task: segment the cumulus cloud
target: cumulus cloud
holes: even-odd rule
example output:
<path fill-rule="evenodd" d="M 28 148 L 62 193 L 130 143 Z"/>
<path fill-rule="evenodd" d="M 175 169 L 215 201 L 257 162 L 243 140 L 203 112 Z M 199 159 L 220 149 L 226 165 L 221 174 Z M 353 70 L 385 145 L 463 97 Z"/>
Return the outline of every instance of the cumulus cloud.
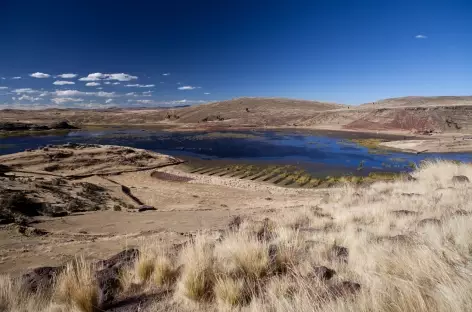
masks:
<path fill-rule="evenodd" d="M 78 80 L 82 81 L 97 81 L 101 79 L 105 79 L 106 77 L 106 75 L 101 73 L 91 73 L 93 74 L 89 74 L 87 77 L 83 77 Z"/>
<path fill-rule="evenodd" d="M 35 90 L 30 88 L 21 88 L 17 89 L 14 89 L 12 92 L 19 94 L 26 93 L 30 94 L 35 93 L 39 93 L 43 92 L 39 90 Z"/>
<path fill-rule="evenodd" d="M 55 98 L 51 99 L 54 103 L 59 104 L 61 104 L 71 102 L 82 102 L 85 100 L 81 98 L 63 97 L 59 97 L 61 98 Z"/>
<path fill-rule="evenodd" d="M 125 96 L 134 96 L 137 94 L 134 92 L 130 92 L 125 94 L 127 95 Z"/>
<path fill-rule="evenodd" d="M 101 83 L 94 82 L 88 82 L 90 83 L 86 83 L 85 86 L 92 87 L 101 85 L 99 84 Z"/>
<path fill-rule="evenodd" d="M 164 73 L 161 75 L 165 76 L 169 76 L 171 74 L 169 73 Z"/>
<path fill-rule="evenodd" d="M 164 106 L 170 107 L 175 106 L 186 104 L 190 105 L 191 104 L 203 103 L 207 101 L 199 100 L 189 100 L 185 99 L 181 100 L 165 101 L 158 101 L 147 99 L 139 99 L 137 100 L 128 100 L 128 103 L 131 103 L 133 105 L 132 103 L 141 104 L 149 105 L 149 106 L 153 105 Z"/>
<path fill-rule="evenodd" d="M 0 90 L 4 90 L 9 88 L 8 87 L 2 86 L 0 86 Z"/>
<path fill-rule="evenodd" d="M 111 84 L 111 82 L 107 81 L 105 81 L 104 84 L 107 85 Z"/>
<path fill-rule="evenodd" d="M 196 88 L 197 87 L 189 86 L 181 86 L 183 87 L 179 87 L 178 90 L 192 90 Z"/>
<path fill-rule="evenodd" d="M 107 92 L 101 91 L 97 93 L 96 92 L 96 96 L 103 97 L 113 97 L 118 96 L 114 93 L 116 92 Z"/>
<path fill-rule="evenodd" d="M 44 97 L 48 95 L 50 93 L 48 92 L 44 92 L 39 95 L 40 97 Z"/>
<path fill-rule="evenodd" d="M 146 104 L 154 104 L 154 101 L 152 100 L 136 100 L 137 103 Z"/>
<path fill-rule="evenodd" d="M 124 86 L 127 87 L 132 87 L 147 88 L 151 88 L 156 86 L 153 84 L 141 85 L 143 84 L 128 84 Z"/>
<path fill-rule="evenodd" d="M 104 88 L 101 87 L 99 87 L 95 89 L 99 90 L 102 90 Z"/>
<path fill-rule="evenodd" d="M 75 82 L 69 81 L 56 81 L 52 83 L 55 85 L 71 85 L 75 84 Z"/>
<path fill-rule="evenodd" d="M 114 82 L 113 85 L 120 85 L 120 82 Z"/>
<path fill-rule="evenodd" d="M 106 74 L 100 73 L 93 73 L 86 76 L 88 77 L 83 77 L 78 80 L 83 81 L 92 81 L 107 80 L 128 81 L 134 80 L 138 78 L 138 77 L 123 73 Z"/>
<path fill-rule="evenodd" d="M 17 80 L 23 78 L 20 76 L 15 76 L 17 77 L 13 77 L 10 79 Z"/>
<path fill-rule="evenodd" d="M 30 74 L 31 77 L 36 78 L 48 78 L 52 76 L 50 75 L 45 73 L 38 72 Z"/>
<path fill-rule="evenodd" d="M 25 94 L 18 98 L 19 101 L 25 100 L 30 101 L 37 101 L 42 99 L 38 97 L 33 97 Z"/>
<path fill-rule="evenodd" d="M 108 99 L 104 102 L 107 104 L 111 103 L 113 100 L 112 99 Z"/>
<path fill-rule="evenodd" d="M 114 93 L 116 92 L 102 92 L 104 91 L 96 92 L 85 92 L 77 90 L 56 90 L 54 93 L 55 96 L 59 97 L 63 97 L 84 96 L 88 96 L 109 97 L 114 97 L 119 96 Z"/>
<path fill-rule="evenodd" d="M 203 93 L 206 95 L 210 95 L 210 93 L 208 92 Z"/>
<path fill-rule="evenodd" d="M 57 77 L 65 79 L 71 79 L 76 77 L 79 75 L 72 73 L 64 73 L 66 74 L 61 74 L 57 76 Z"/>
<path fill-rule="evenodd" d="M 148 97 L 152 96 L 152 92 L 154 91 L 145 91 L 147 92 L 142 92 L 142 95 L 145 96 L 150 96 Z"/>
<path fill-rule="evenodd" d="M 418 35 L 416 35 L 415 38 L 418 39 L 427 39 L 428 37 L 424 35 L 420 34 Z"/>
<path fill-rule="evenodd" d="M 123 73 L 119 73 L 117 74 L 109 74 L 107 79 L 110 80 L 127 81 L 134 80 L 138 79 L 138 77 Z"/>

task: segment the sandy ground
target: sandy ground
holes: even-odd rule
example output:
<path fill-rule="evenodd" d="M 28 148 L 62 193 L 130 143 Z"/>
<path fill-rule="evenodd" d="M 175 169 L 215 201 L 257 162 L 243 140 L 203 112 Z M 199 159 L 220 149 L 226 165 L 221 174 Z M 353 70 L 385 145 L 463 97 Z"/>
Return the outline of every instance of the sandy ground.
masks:
<path fill-rule="evenodd" d="M 392 141 L 381 143 L 380 145 L 385 147 L 403 151 L 406 152 L 418 153 L 431 152 L 443 153 L 452 152 L 472 152 L 472 136 L 458 134 L 460 135 L 437 136 L 433 138 L 429 138 L 421 140 L 406 140 Z"/>
<path fill-rule="evenodd" d="M 0 273 L 9 273 L 18 274 L 34 267 L 49 265 L 58 265 L 79 255 L 83 255 L 90 259 L 101 259 L 111 256 L 127 247 L 139 245 L 142 240 L 159 240 L 171 244 L 177 244 L 187 240 L 190 234 L 200 231 L 216 232 L 226 228 L 231 217 L 236 215 L 247 216 L 257 219 L 272 215 L 281 209 L 292 209 L 309 207 L 313 198 L 322 198 L 327 195 L 327 190 L 296 189 L 284 188 L 258 182 L 212 176 L 206 176 L 182 172 L 174 166 L 167 166 L 162 168 L 108 175 L 98 174 L 79 179 L 74 179 L 74 183 L 88 182 L 103 187 L 111 194 L 111 198 L 118 198 L 123 209 L 115 212 L 109 205 L 104 210 L 89 212 L 75 212 L 63 217 L 51 217 L 43 216 L 35 217 L 29 226 L 46 231 L 46 235 L 27 235 L 20 233 L 16 224 L 4 225 L 0 227 Z M 154 211 L 137 212 L 136 206 L 121 190 L 121 185 L 128 187 L 133 195 L 145 205 L 156 207 Z M 157 170 L 192 179 L 188 182 L 180 182 L 161 180 L 150 175 Z M 19 159 L 26 156 L 20 152 L 14 157 L 10 156 L 10 164 L 16 158 L 15 167 L 26 169 Z M 21 173 L 22 178 L 27 177 L 34 180 L 37 175 L 25 173 Z M 49 153 L 51 150 L 30 152 L 38 157 L 42 154 Z M 98 149 L 95 153 L 100 157 L 108 149 Z M 128 202 L 129 206 L 123 206 L 120 202 Z M 159 159 L 168 159 L 160 154 Z M 88 168 L 89 174 L 94 171 Z"/>

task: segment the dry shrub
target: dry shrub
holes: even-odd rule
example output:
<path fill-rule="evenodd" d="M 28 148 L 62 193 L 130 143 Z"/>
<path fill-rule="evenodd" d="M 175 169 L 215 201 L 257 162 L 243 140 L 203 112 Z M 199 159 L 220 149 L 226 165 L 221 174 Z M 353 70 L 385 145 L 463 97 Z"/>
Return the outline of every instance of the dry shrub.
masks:
<path fill-rule="evenodd" d="M 216 246 L 215 252 L 220 270 L 225 273 L 231 275 L 238 275 L 249 278 L 260 278 L 264 276 L 269 272 L 270 268 L 269 246 L 268 242 L 259 240 L 251 234 L 239 231 L 241 232 L 231 233 Z"/>
<path fill-rule="evenodd" d="M 246 304 L 248 300 L 247 291 L 245 287 L 245 281 L 242 279 L 237 279 L 230 277 L 226 276 L 222 276 L 216 278 L 214 289 L 215 297 L 218 305 L 223 306 L 231 306 L 229 307 Z"/>
<path fill-rule="evenodd" d="M 168 256 L 164 255 L 158 255 L 154 262 L 154 268 L 153 279 L 154 283 L 158 286 L 162 286 L 169 285 L 172 283 L 176 276 L 177 271 L 174 266 L 171 260 Z"/>
<path fill-rule="evenodd" d="M 153 259 L 151 258 L 140 256 L 135 263 L 135 266 L 136 276 L 139 283 L 146 283 L 151 277 L 154 272 L 155 267 Z"/>
<path fill-rule="evenodd" d="M 181 297 L 195 301 L 204 301 L 210 299 L 212 296 L 212 290 L 215 280 L 215 276 L 213 266 L 213 252 L 212 247 L 204 236 L 198 234 L 193 243 L 187 245 L 182 251 L 180 257 L 183 268 L 179 281 L 178 288 L 178 292 L 181 296 Z"/>
<path fill-rule="evenodd" d="M 58 303 L 66 304 L 68 307 L 76 309 L 83 312 L 90 312 L 97 311 L 98 307 L 98 287 L 91 264 L 83 258 L 79 258 L 67 264 L 65 269 L 59 276 L 56 282 L 55 297 Z"/>
<path fill-rule="evenodd" d="M 0 310 L 1 312 L 10 310 L 16 301 L 17 289 L 15 289 L 12 279 L 9 276 L 3 275 L 1 276 L 0 277 Z"/>

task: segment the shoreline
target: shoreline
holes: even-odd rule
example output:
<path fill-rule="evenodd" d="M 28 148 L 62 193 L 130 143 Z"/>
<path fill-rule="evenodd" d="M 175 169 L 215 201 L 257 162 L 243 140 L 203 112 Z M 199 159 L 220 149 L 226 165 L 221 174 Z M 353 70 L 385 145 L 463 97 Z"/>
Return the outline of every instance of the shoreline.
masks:
<path fill-rule="evenodd" d="M 346 129 L 338 127 L 291 127 L 283 126 L 279 127 L 271 126 L 242 125 L 238 126 L 226 125 L 207 125 L 203 126 L 188 124 L 179 125 L 166 123 L 144 124 L 84 124 L 80 129 L 70 130 L 54 130 L 4 131 L 0 132 L 0 137 L 5 138 L 12 138 L 26 136 L 33 136 L 54 135 L 66 133 L 73 131 L 93 131 L 119 129 L 152 130 L 158 130 L 171 133 L 184 133 L 193 132 L 197 133 L 220 132 L 243 132 L 264 131 L 285 132 L 300 133 L 312 135 L 318 135 L 348 139 L 380 139 L 389 141 L 380 143 L 379 147 L 391 151 L 416 154 L 425 153 L 472 153 L 472 136 L 460 133 L 454 134 L 440 134 L 426 135 L 416 134 L 406 131 L 392 131 L 362 130 Z"/>

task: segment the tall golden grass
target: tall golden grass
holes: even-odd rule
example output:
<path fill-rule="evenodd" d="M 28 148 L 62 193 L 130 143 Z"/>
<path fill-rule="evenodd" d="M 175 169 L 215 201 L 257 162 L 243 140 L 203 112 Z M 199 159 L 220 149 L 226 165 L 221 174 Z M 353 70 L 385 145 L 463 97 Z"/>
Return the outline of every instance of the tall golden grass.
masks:
<path fill-rule="evenodd" d="M 214 236 L 198 235 L 179 251 L 162 249 L 159 245 L 153 244 L 141 249 L 141 255 L 123 276 L 128 276 L 123 283 L 143 285 L 143 289 L 168 289 L 168 296 L 160 297 L 148 311 L 235 311 L 316 312 L 320 311 L 339 312 L 355 311 L 368 312 L 427 312 L 472 311 L 472 183 L 457 183 L 452 180 L 453 175 L 463 175 L 472 180 L 472 165 L 435 161 L 424 164 L 411 175 L 416 179 L 381 182 L 362 188 L 347 184 L 340 188 L 332 189 L 328 198 L 313 198 L 298 210 L 281 210 L 276 220 L 268 221 L 246 219 L 237 230 L 228 231 L 216 240 Z M 51 304 L 63 304 L 88 312 L 89 303 L 95 302 L 90 275 L 86 265 L 72 266 L 57 283 L 57 290 L 87 304 L 75 304 L 52 297 Z M 13 306 L 16 300 L 13 285 L 9 279 L 0 279 L 0 312 L 3 307 L 2 300 Z M 321 275 L 324 266 L 336 272 L 332 278 Z M 75 288 L 67 281 L 74 281 Z"/>

